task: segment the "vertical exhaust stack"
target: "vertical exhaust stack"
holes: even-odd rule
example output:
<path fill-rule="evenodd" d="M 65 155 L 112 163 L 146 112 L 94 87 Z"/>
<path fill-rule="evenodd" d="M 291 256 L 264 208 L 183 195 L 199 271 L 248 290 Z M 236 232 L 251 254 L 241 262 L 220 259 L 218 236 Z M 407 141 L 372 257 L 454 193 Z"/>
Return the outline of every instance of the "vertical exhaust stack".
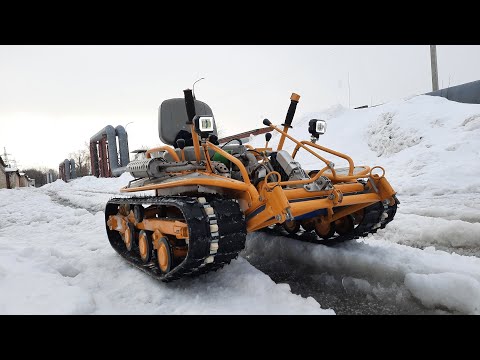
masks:
<path fill-rule="evenodd" d="M 99 177 L 119 177 L 124 171 L 129 162 L 128 136 L 123 126 L 119 125 L 114 129 L 112 125 L 108 125 L 90 138 L 90 153 L 92 169 L 92 175 Z M 117 136 L 118 138 L 118 145 L 119 151 L 117 151 Z"/>

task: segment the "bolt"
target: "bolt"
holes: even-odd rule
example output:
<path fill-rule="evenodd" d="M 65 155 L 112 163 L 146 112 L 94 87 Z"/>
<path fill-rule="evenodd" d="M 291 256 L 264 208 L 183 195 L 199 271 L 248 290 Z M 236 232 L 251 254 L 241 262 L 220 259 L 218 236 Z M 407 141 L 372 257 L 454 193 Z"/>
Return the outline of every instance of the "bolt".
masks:
<path fill-rule="evenodd" d="M 334 195 L 333 193 L 329 195 L 328 198 L 328 199 L 333 200 L 335 196 Z"/>

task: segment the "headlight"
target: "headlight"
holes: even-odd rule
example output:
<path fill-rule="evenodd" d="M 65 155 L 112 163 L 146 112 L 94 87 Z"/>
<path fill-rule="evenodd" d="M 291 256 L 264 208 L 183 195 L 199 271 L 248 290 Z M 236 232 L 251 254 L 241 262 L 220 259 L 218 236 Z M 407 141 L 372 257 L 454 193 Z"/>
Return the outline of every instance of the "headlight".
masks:
<path fill-rule="evenodd" d="M 311 135 L 311 140 L 314 144 L 319 138 L 319 135 L 325 134 L 326 130 L 326 125 L 327 125 L 325 120 L 311 119 L 309 122 L 309 126 L 308 130 Z"/>
<path fill-rule="evenodd" d="M 200 117 L 199 120 L 199 128 L 200 132 L 213 132 L 214 128 L 213 124 L 214 122 L 213 117 Z"/>
<path fill-rule="evenodd" d="M 309 133 L 316 137 L 325 133 L 326 131 L 326 125 L 327 125 L 325 120 L 311 119 L 309 122 Z"/>
<path fill-rule="evenodd" d="M 322 120 L 317 120 L 316 123 L 316 132 L 319 134 L 324 134 L 326 131 L 326 121 Z"/>
<path fill-rule="evenodd" d="M 202 138 L 208 138 L 209 134 L 213 133 L 214 131 L 214 120 L 213 116 L 195 116 L 193 120 L 194 122 L 195 130 L 201 137 Z"/>

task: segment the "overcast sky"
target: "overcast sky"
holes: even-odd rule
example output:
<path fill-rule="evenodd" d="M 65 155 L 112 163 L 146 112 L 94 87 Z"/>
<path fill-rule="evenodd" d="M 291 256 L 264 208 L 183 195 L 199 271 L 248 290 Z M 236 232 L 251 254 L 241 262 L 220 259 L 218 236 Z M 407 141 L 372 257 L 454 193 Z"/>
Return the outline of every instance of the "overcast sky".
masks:
<path fill-rule="evenodd" d="M 366 45 L 284 46 L 261 45 L 249 46 L 160 46 L 0 46 L 0 154 L 4 146 L 21 168 L 46 166 L 58 170 L 58 165 L 73 152 L 82 148 L 89 138 L 107 125 L 127 125 L 130 151 L 143 146 L 153 147 L 160 144 L 158 133 L 158 107 L 164 99 L 183 96 L 183 90 L 191 87 L 195 80 L 206 77 L 195 85 L 196 98 L 209 104 L 224 136 L 262 126 L 262 118 L 269 118 L 273 123 L 280 124 L 284 121 L 291 93 L 295 92 L 301 95 L 296 118 L 306 112 L 319 111 L 337 104 L 349 107 L 377 104 L 431 91 L 430 49 L 428 45 L 380 46 Z M 480 46 L 439 46 L 437 50 L 440 88 L 480 79 Z"/>

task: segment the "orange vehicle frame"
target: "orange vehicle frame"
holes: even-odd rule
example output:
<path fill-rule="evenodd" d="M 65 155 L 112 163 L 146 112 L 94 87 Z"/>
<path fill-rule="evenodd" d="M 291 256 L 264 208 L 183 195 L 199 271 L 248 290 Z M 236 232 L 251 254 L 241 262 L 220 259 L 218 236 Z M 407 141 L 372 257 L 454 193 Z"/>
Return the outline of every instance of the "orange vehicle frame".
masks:
<path fill-rule="evenodd" d="M 294 157 L 301 147 L 327 165 L 319 171 L 311 179 L 290 181 L 268 181 L 274 173 L 269 173 L 261 183 L 256 187 L 251 183 L 246 169 L 240 160 L 208 141 L 203 141 L 201 145 L 206 153 L 209 148 L 222 155 L 237 166 L 243 178 L 243 182 L 212 173 L 209 163 L 206 170 L 201 170 L 178 172 L 182 175 L 194 172 L 202 173 L 203 178 L 185 179 L 165 183 L 145 185 L 138 187 L 123 187 L 120 192 L 134 192 L 150 190 L 155 190 L 157 195 L 161 195 L 161 190 L 181 186 L 196 186 L 200 185 L 216 189 L 221 189 L 239 200 L 240 205 L 247 219 L 247 231 L 252 232 L 276 223 L 282 223 L 289 219 L 313 212 L 319 209 L 327 209 L 328 216 L 323 217 L 325 221 L 331 222 L 358 211 L 376 202 L 387 201 L 393 206 L 395 192 L 384 176 L 385 172 L 382 167 L 375 167 L 371 169 L 367 167 L 361 172 L 354 175 L 354 161 L 346 155 L 308 141 L 298 141 L 287 134 L 288 128 L 283 131 L 272 124 L 270 128 L 282 134 L 282 139 L 287 138 L 297 144 L 291 156 Z M 348 176 L 338 175 L 335 171 L 332 163 L 308 147 L 324 151 L 347 160 L 349 164 Z M 303 188 L 285 189 L 281 186 L 304 185 L 315 182 L 322 175 L 328 177 L 334 184 L 333 189 L 320 191 L 308 191 Z M 151 152 L 166 151 L 172 156 L 174 160 L 179 161 L 179 157 L 172 148 L 166 146 L 148 150 L 146 155 L 149 159 Z M 357 194 L 365 189 L 362 184 L 352 181 L 361 178 L 369 178 L 369 193 Z M 196 160 L 200 161 L 200 146 L 198 141 L 194 143 Z M 383 172 L 382 176 L 371 173 L 374 168 L 380 168 Z M 343 208 L 334 213 L 333 208 L 340 206 Z M 192 133 L 196 134 L 192 125 Z M 328 169 L 332 174 L 327 173 Z"/>

